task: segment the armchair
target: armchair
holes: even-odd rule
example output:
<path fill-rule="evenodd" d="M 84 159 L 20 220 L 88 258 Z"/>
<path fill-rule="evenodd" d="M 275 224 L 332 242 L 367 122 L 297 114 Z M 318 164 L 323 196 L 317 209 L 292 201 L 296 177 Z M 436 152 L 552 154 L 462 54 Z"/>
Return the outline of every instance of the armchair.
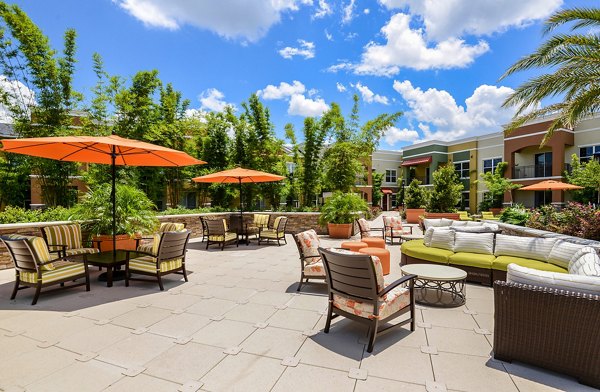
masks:
<path fill-rule="evenodd" d="M 221 244 L 221 250 L 225 249 L 224 248 L 225 244 L 235 242 L 236 246 L 239 246 L 238 233 L 234 231 L 230 231 L 227 226 L 227 223 L 225 219 L 219 219 L 215 220 L 206 220 L 205 222 L 207 226 L 207 235 L 206 250 L 212 244 Z"/>
<path fill-rule="evenodd" d="M 299 252 L 301 267 L 301 277 L 296 291 L 300 291 L 304 281 L 309 284 L 309 279 L 325 280 L 326 276 L 325 271 L 319 251 L 320 243 L 317 233 L 312 229 L 293 235 L 293 236 Z"/>
<path fill-rule="evenodd" d="M 413 226 L 408 226 L 404 227 L 402 223 L 401 217 L 387 216 L 383 216 L 384 228 L 384 239 L 386 240 L 389 238 L 392 245 L 394 244 L 394 239 L 397 238 L 401 240 L 402 235 L 412 234 Z"/>
<path fill-rule="evenodd" d="M 186 223 L 166 222 L 162 222 L 159 228 L 159 232 L 151 236 L 146 237 L 136 238 L 136 249 L 141 252 L 152 253 L 154 248 L 158 245 L 157 243 L 160 239 L 162 233 L 169 232 L 178 232 L 185 231 Z"/>
<path fill-rule="evenodd" d="M 417 275 L 407 275 L 386 286 L 384 281 L 381 263 L 377 257 L 367 255 L 341 249 L 330 249 L 318 248 L 325 266 L 329 295 L 329 303 L 326 323 L 324 332 L 328 334 L 333 317 L 342 316 L 367 325 L 370 331 L 367 352 L 372 352 L 377 335 L 386 332 L 391 329 L 410 323 L 411 332 L 415 330 L 414 280 Z M 378 326 L 406 313 L 411 313 L 409 318 L 399 323 L 378 331 Z"/>
<path fill-rule="evenodd" d="M 91 240 L 89 241 L 83 241 L 81 227 L 78 223 L 66 224 L 42 227 L 41 231 L 43 239 L 46 243 L 50 253 L 56 253 L 63 258 L 70 256 L 81 254 L 91 254 L 99 252 L 100 245 L 100 241 Z"/>
<path fill-rule="evenodd" d="M 361 239 L 365 237 L 372 237 L 385 238 L 384 235 L 384 228 L 371 228 L 369 223 L 366 219 L 362 218 L 357 220 L 357 223 L 360 231 Z"/>
<path fill-rule="evenodd" d="M 258 234 L 258 244 L 260 245 L 261 241 L 265 241 L 268 243 L 272 240 L 277 241 L 278 246 L 281 246 L 280 242 L 282 239 L 286 245 L 287 243 L 285 236 L 285 231 L 288 219 L 288 218 L 284 216 L 280 216 L 275 219 L 272 228 L 260 228 Z"/>

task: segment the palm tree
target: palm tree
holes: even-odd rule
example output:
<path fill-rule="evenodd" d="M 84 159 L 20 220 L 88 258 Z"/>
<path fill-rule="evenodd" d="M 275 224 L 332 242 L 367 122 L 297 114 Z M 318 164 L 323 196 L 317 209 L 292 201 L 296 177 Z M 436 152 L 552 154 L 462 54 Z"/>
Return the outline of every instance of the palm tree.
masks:
<path fill-rule="evenodd" d="M 541 144 L 545 144 L 550 138 L 555 130 L 562 128 L 573 129 L 577 123 L 596 112 L 600 107 L 600 32 L 600 8 L 575 8 L 555 12 L 545 23 L 544 34 L 550 33 L 558 27 L 571 22 L 571 34 L 557 34 L 551 37 L 533 53 L 519 60 L 506 71 L 500 80 L 516 72 L 538 68 L 551 68 L 551 72 L 532 78 L 517 88 L 503 103 L 503 107 L 517 106 L 517 110 L 513 119 L 504 130 L 508 134 L 528 121 L 550 114 L 558 114 L 547 131 Z M 541 108 L 541 99 L 563 95 L 563 101 Z"/>

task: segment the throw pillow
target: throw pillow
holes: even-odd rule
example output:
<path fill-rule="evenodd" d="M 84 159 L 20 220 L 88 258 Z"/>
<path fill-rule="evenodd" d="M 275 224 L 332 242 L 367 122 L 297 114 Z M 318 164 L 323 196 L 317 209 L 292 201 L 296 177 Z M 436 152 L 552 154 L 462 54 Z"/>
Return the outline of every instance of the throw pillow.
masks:
<path fill-rule="evenodd" d="M 462 227 L 467 226 L 467 221 L 453 221 L 451 225 L 451 227 Z"/>
<path fill-rule="evenodd" d="M 492 229 L 487 227 L 481 226 L 470 226 L 472 227 L 467 226 L 463 227 L 459 226 L 460 227 L 454 227 L 455 226 L 451 227 L 451 229 L 457 232 L 472 233 L 491 233 Z"/>
<path fill-rule="evenodd" d="M 585 247 L 585 245 L 577 244 L 564 240 L 559 240 L 555 242 L 555 243 L 550 253 L 548 258 L 548 262 L 563 268 L 568 269 L 570 261 L 577 252 L 581 249 Z"/>
<path fill-rule="evenodd" d="M 425 229 L 426 230 L 427 230 L 432 227 L 438 227 L 442 226 L 442 219 L 423 219 L 423 225 Z"/>
<path fill-rule="evenodd" d="M 552 238 L 522 237 L 498 234 L 496 237 L 496 242 L 494 254 L 496 256 L 510 256 L 533 259 L 535 260 L 546 261 L 554 244 L 557 239 Z"/>
<path fill-rule="evenodd" d="M 494 237 L 494 233 L 474 233 L 458 232 L 458 229 L 455 235 L 454 252 L 465 252 L 492 255 L 493 253 Z"/>
<path fill-rule="evenodd" d="M 569 273 L 579 275 L 600 277 L 600 258 L 596 250 L 591 247 L 583 247 L 573 255 L 569 263 L 568 268 Z"/>
<path fill-rule="evenodd" d="M 471 227 L 479 227 L 483 226 L 483 222 L 473 221 L 467 221 L 467 222 L 466 226 Z"/>
<path fill-rule="evenodd" d="M 425 231 L 424 237 L 423 241 L 425 245 L 429 247 L 431 246 L 431 242 L 434 230 L 440 230 L 442 231 L 447 230 L 445 231 L 450 230 L 450 227 L 431 227 Z"/>
<path fill-rule="evenodd" d="M 544 287 L 586 294 L 596 295 L 600 295 L 600 278 L 596 277 L 578 275 L 563 273 L 545 271 L 524 267 L 512 263 L 507 266 L 507 282 L 511 282 L 540 287 Z"/>
<path fill-rule="evenodd" d="M 434 229 L 431 240 L 431 247 L 449 250 L 452 251 L 454 250 L 454 243 L 455 231 L 447 229 L 445 230 L 440 230 L 440 228 L 436 228 L 438 229 Z"/>

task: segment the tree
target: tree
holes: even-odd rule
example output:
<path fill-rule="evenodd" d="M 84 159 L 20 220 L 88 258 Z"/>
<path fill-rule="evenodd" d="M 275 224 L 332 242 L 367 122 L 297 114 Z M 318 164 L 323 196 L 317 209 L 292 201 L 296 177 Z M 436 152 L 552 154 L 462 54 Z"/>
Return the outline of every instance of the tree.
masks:
<path fill-rule="evenodd" d="M 203 146 L 203 158 L 208 162 L 205 166 L 206 173 L 220 171 L 228 168 L 230 164 L 230 140 L 227 132 L 232 126 L 225 112 L 210 112 L 205 116 L 206 121 L 207 135 L 204 139 Z M 217 184 L 208 185 L 208 190 L 211 200 L 211 205 L 215 206 L 228 207 L 231 205 L 235 191 L 231 184 Z"/>
<path fill-rule="evenodd" d="M 420 186 L 421 182 L 417 179 L 413 179 L 405 191 L 404 202 L 406 209 L 418 209 L 425 208 L 427 204 L 428 200 L 428 192 L 425 188 Z"/>
<path fill-rule="evenodd" d="M 519 60 L 502 75 L 501 80 L 517 72 L 535 69 L 545 69 L 550 68 L 552 72 L 535 77 L 522 84 L 503 103 L 504 107 L 516 106 L 517 110 L 514 118 L 505 130 L 508 134 L 528 121 L 549 114 L 557 114 L 549 127 L 543 140 L 543 144 L 547 142 L 555 130 L 562 128 L 573 129 L 577 123 L 600 109 L 600 70 L 598 63 L 600 48 L 600 8 L 575 8 L 561 10 L 550 16 L 545 23 L 544 35 L 565 24 L 571 23 L 571 34 L 557 34 L 551 37 L 533 53 Z M 540 108 L 541 100 L 563 95 L 563 101 Z"/>
<path fill-rule="evenodd" d="M 589 203 L 595 201 L 600 205 L 600 162 L 592 159 L 587 162 L 581 162 L 577 155 L 573 153 L 571 165 L 572 169 L 570 173 L 566 171 L 565 176 L 568 183 L 581 186 L 585 189 L 573 191 L 574 200 L 583 203 Z"/>
<path fill-rule="evenodd" d="M 372 202 L 373 206 L 380 206 L 381 201 L 383 194 L 381 190 L 381 186 L 383 181 L 384 174 L 382 173 L 373 172 L 372 175 Z"/>
<path fill-rule="evenodd" d="M 461 193 L 465 187 L 460 181 L 453 166 L 454 165 L 444 165 L 439 167 L 433 174 L 433 185 L 427 207 L 427 211 L 436 213 L 452 212 L 456 212 L 456 205 L 461 201 Z"/>
<path fill-rule="evenodd" d="M 508 162 L 500 162 L 493 171 L 480 174 L 487 188 L 488 192 L 485 193 L 482 201 L 479 205 L 479 211 L 487 211 L 491 208 L 501 208 L 503 203 L 505 193 L 521 187 L 521 185 L 513 183 L 508 179 L 503 176 L 508 167 Z"/>

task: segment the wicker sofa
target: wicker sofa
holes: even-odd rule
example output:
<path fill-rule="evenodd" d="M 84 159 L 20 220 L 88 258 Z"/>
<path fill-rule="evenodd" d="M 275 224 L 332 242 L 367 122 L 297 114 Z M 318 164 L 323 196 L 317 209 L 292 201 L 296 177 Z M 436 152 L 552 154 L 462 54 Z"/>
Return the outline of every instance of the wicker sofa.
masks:
<path fill-rule="evenodd" d="M 425 239 L 404 242 L 401 246 L 401 264 L 424 263 L 444 264 L 459 267 L 467 272 L 467 281 L 481 283 L 490 287 L 495 280 L 506 280 L 506 273 L 508 265 L 512 263 L 522 266 L 545 271 L 566 273 L 571 255 L 584 246 L 553 238 L 520 237 L 489 233 L 468 233 L 459 231 L 462 224 L 466 223 L 475 228 L 477 222 L 461 222 L 458 227 L 453 227 L 457 224 L 452 222 L 449 226 L 428 228 Z M 451 232 L 452 239 L 448 238 L 448 243 L 441 247 L 436 243 L 428 244 L 428 235 L 432 233 Z"/>

